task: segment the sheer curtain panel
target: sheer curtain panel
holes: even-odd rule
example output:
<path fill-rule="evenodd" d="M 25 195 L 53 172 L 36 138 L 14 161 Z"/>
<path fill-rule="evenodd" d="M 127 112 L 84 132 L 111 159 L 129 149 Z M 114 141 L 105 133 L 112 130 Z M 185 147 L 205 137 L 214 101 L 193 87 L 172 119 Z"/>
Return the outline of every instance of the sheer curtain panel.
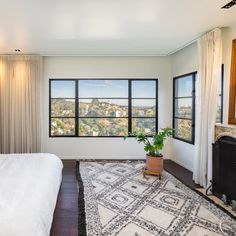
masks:
<path fill-rule="evenodd" d="M 41 124 L 40 113 L 40 91 L 42 60 L 41 56 L 12 56 L 0 56 L 0 153 L 26 153 L 39 152 L 41 148 L 41 137 L 40 133 L 41 129 L 40 124 Z"/>
<path fill-rule="evenodd" d="M 222 53 L 222 47 L 221 30 L 217 28 L 201 37 L 198 41 L 199 65 L 199 73 L 197 97 L 196 124 L 196 154 L 194 162 L 194 169 L 193 178 L 196 183 L 204 187 L 208 186 L 212 177 L 212 144 L 214 141 L 214 133 L 216 118 L 217 108 L 217 104 L 219 92 L 219 88 L 221 75 Z"/>

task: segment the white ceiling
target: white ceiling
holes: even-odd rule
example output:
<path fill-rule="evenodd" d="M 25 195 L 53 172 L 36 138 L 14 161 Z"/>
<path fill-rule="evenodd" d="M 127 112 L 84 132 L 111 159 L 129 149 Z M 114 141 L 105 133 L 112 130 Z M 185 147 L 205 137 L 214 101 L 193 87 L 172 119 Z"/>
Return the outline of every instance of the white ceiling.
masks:
<path fill-rule="evenodd" d="M 236 22 L 236 5 L 228 10 L 220 8 L 231 0 L 56 0 L 0 0 L 0 54 L 4 54 L 13 53 L 15 48 L 21 49 L 22 53 L 29 54 L 33 53 L 45 55 L 166 55 L 180 48 L 200 35 L 216 27 L 224 27 Z"/>

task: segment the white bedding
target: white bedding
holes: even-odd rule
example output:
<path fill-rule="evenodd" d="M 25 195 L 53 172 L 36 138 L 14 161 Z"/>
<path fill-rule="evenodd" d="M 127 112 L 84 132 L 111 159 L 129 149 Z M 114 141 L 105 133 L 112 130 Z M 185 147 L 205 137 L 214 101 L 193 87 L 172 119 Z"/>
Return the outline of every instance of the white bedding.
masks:
<path fill-rule="evenodd" d="M 56 202 L 62 178 L 62 162 L 57 156 L 50 154 L 10 154 L 8 155 L 0 154 L 0 236 L 49 236 Z"/>

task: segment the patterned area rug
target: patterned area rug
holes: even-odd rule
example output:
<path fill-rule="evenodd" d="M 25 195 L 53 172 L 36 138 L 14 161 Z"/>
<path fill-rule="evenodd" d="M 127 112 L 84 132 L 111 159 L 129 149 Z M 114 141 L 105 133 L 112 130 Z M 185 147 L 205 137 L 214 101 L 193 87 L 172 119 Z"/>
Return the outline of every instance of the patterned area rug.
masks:
<path fill-rule="evenodd" d="M 164 172 L 161 180 L 155 177 L 143 178 L 141 171 L 144 165 L 142 162 L 133 162 L 129 163 L 119 162 L 80 162 L 78 166 L 79 196 L 79 229 L 80 235 L 85 235 L 92 236 L 96 235 L 109 236 L 117 235 L 122 236 L 152 236 L 157 235 L 168 236 L 166 235 L 181 236 L 185 235 L 192 236 L 210 236 L 229 235 L 235 236 L 235 232 L 229 227 L 223 225 L 222 227 L 225 234 L 223 234 L 219 226 L 222 221 L 227 221 L 234 222 L 232 218 L 213 204 L 192 190 L 187 187 L 169 173 Z M 83 209 L 83 202 L 85 206 Z"/>

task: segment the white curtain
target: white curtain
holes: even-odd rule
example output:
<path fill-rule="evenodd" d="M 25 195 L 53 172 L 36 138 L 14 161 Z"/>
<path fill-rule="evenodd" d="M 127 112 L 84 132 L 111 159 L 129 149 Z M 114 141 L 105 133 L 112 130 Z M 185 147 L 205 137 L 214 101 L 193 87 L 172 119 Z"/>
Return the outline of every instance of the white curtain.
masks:
<path fill-rule="evenodd" d="M 41 148 L 40 121 L 40 82 L 41 76 L 42 58 L 39 56 L 0 56 L 0 153 L 22 153 L 39 152 Z"/>
<path fill-rule="evenodd" d="M 214 141 L 214 133 L 216 118 L 218 97 L 219 95 L 219 88 L 221 75 L 222 53 L 222 47 L 221 30 L 217 28 L 201 37 L 198 41 L 199 65 L 199 73 L 197 98 L 196 121 L 196 154 L 194 162 L 194 169 L 193 178 L 196 183 L 204 187 L 208 187 L 211 179 L 212 181 L 212 144 Z"/>

